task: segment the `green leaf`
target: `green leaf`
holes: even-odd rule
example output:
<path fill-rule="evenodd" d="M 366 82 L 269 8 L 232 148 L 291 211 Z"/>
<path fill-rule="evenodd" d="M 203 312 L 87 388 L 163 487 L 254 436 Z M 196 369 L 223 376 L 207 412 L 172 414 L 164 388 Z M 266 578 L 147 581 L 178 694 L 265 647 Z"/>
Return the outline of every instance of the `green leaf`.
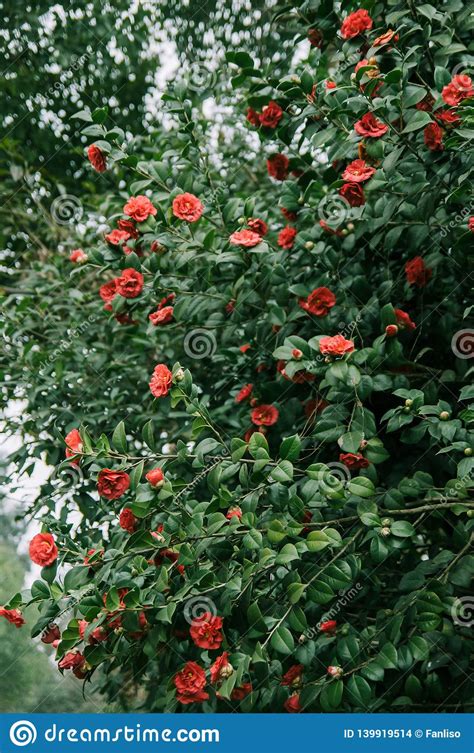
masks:
<path fill-rule="evenodd" d="M 112 443 L 114 448 L 119 452 L 126 454 L 127 452 L 127 443 L 125 430 L 125 426 L 122 420 L 116 427 L 112 435 Z"/>
<path fill-rule="evenodd" d="M 357 453 L 359 450 L 362 441 L 364 437 L 362 432 L 358 431 L 350 431 L 343 435 L 340 439 L 339 443 L 341 448 L 344 452 L 353 453 Z"/>
<path fill-rule="evenodd" d="M 369 478 L 363 477 L 357 477 L 348 482 L 348 489 L 350 493 L 356 496 L 364 498 L 369 498 L 375 494 L 375 488 L 372 482 Z"/>
<path fill-rule="evenodd" d="M 279 653 L 286 655 L 292 654 L 295 646 L 293 637 L 290 631 L 285 626 L 280 626 L 272 635 L 270 641 L 271 646 Z"/>
<path fill-rule="evenodd" d="M 300 453 L 301 447 L 301 441 L 299 436 L 300 435 L 296 434 L 284 439 L 280 446 L 280 457 L 290 461 L 294 461 L 298 459 Z"/>
<path fill-rule="evenodd" d="M 276 467 L 272 469 L 269 478 L 274 481 L 282 483 L 286 483 L 290 482 L 293 478 L 293 466 L 291 462 L 287 460 L 282 460 Z"/>
<path fill-rule="evenodd" d="M 364 678 L 356 675 L 352 675 L 349 680 L 346 686 L 346 692 L 350 703 L 363 708 L 365 711 L 370 702 L 372 693 L 370 686 Z"/>
<path fill-rule="evenodd" d="M 402 538 L 414 536 L 416 532 L 412 524 L 407 521 L 397 521 L 391 524 L 391 533 L 396 536 Z"/>

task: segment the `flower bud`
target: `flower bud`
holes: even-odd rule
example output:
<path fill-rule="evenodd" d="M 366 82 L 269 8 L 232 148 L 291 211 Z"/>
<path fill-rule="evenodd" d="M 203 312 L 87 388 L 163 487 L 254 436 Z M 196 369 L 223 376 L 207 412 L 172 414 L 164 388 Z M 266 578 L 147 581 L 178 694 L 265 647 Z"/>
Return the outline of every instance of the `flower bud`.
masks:
<path fill-rule="evenodd" d="M 299 360 L 302 358 L 303 354 L 303 353 L 300 349 L 296 348 L 295 347 L 292 351 L 292 356 L 295 360 Z"/>
<path fill-rule="evenodd" d="M 391 531 L 390 527 L 386 526 L 383 526 L 380 531 L 380 535 L 385 538 L 386 537 L 387 537 L 390 535 Z"/>
<path fill-rule="evenodd" d="M 390 526 L 392 522 L 392 519 L 388 518 L 383 518 L 381 522 L 382 526 L 387 527 L 385 526 Z"/>
<path fill-rule="evenodd" d="M 178 369 L 174 376 L 174 380 L 175 382 L 179 382 L 183 381 L 185 376 L 184 374 L 184 370 L 181 368 L 179 369 Z"/>
<path fill-rule="evenodd" d="M 386 326 L 385 331 L 387 337 L 393 337 L 397 335 L 398 331 L 398 326 L 393 324 L 391 324 Z"/>
<path fill-rule="evenodd" d="M 413 403 L 413 400 L 411 399 L 407 399 L 405 402 L 405 406 L 409 408 L 412 407 Z"/>
<path fill-rule="evenodd" d="M 220 678 L 225 679 L 229 677 L 233 674 L 234 670 L 233 666 L 229 663 L 228 663 L 222 667 L 219 674 Z"/>
<path fill-rule="evenodd" d="M 145 476 L 146 479 L 152 487 L 157 489 L 162 487 L 164 483 L 164 475 L 162 469 L 157 467 L 148 472 Z"/>
<path fill-rule="evenodd" d="M 353 232 L 355 228 L 355 227 L 354 223 L 350 222 L 347 225 L 347 229 L 349 232 Z"/>
<path fill-rule="evenodd" d="M 304 245 L 307 250 L 312 250 L 314 247 L 314 243 L 311 241 L 307 241 Z"/>
<path fill-rule="evenodd" d="M 448 411 L 442 411 L 439 416 L 440 420 L 446 421 L 447 420 L 450 418 L 450 415 Z"/>
<path fill-rule="evenodd" d="M 473 452 L 473 449 L 469 447 L 468 447 L 464 449 L 464 455 L 468 457 L 472 456 Z"/>
<path fill-rule="evenodd" d="M 338 666 L 328 666 L 327 668 L 327 672 L 330 676 L 334 677 L 339 678 L 343 675 L 343 671 L 342 667 Z"/>

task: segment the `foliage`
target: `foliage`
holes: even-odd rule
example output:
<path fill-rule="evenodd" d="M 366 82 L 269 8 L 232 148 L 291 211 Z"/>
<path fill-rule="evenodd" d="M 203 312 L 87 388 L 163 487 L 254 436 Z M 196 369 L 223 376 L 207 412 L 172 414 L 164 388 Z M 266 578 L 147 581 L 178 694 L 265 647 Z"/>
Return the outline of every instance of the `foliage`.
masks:
<path fill-rule="evenodd" d="M 58 543 L 59 557 L 33 586 L 30 599 L 42 609 L 32 634 L 38 635 L 70 605 L 75 613 L 58 646 L 58 660 L 79 649 L 86 661 L 79 671 L 112 699 L 126 682 L 121 704 L 146 710 L 371 711 L 472 708 L 472 684 L 467 671 L 474 644 L 466 615 L 473 572 L 472 541 L 473 391 L 469 384 L 467 249 L 472 236 L 468 225 L 471 177 L 472 93 L 467 84 L 448 117 L 445 87 L 467 68 L 470 20 L 460 1 L 440 4 L 366 3 L 373 26 L 343 40 L 341 22 L 355 8 L 322 1 L 275 9 L 274 24 L 294 33 L 294 47 L 316 28 L 318 45 L 302 45 L 286 70 L 275 72 L 269 53 L 256 60 L 245 50 L 229 49 L 227 56 L 236 101 L 207 118 L 187 86 L 177 81 L 163 97 L 171 128 L 131 145 L 105 108 L 80 110 L 75 119 L 108 160 L 101 207 L 96 196 L 85 241 L 88 260 L 67 276 L 64 256 L 35 264 L 27 293 L 11 291 L 12 331 L 26 308 L 27 331 L 10 344 L 27 376 L 9 366 L 6 395 L 19 394 L 29 401 L 24 429 L 34 441 L 16 457 L 26 467 L 32 452 L 63 453 L 64 441 L 51 448 L 51 437 L 80 427 L 80 439 L 36 504 L 36 514 Z M 109 233 L 125 215 L 128 197 L 147 194 L 157 212 L 134 225 L 138 236 L 116 246 L 96 232 L 103 213 Z M 176 676 L 190 660 L 206 671 L 204 687 L 197 669 L 195 704 L 187 707 L 176 696 Z M 98 287 L 122 276 L 125 269 L 142 274 L 133 298 L 116 293 L 102 311 Z M 96 495 L 97 476 L 106 468 L 129 473 L 130 487 L 116 499 Z M 195 223 L 180 220 L 172 206 L 183 192 L 200 198 L 205 212 Z M 218 634 L 217 648 L 196 644 L 196 616 L 203 611 L 223 619 L 207 630 Z M 253 218 L 264 219 L 270 231 L 245 247 L 228 241 Z M 172 372 L 169 393 L 154 400 L 148 385 L 156 364 L 166 364 Z M 49 328 L 66 327 L 64 349 L 29 335 L 43 316 Z M 284 181 L 269 178 L 265 160 L 278 152 L 289 159 Z M 172 293 L 173 321 L 155 327 L 148 318 Z M 244 122 L 247 106 L 253 121 L 273 101 L 275 123 L 258 127 Z M 231 666 L 215 680 L 208 672 L 225 650 Z M 347 353 L 331 353 L 324 339 L 340 334 Z M 368 112 L 375 114 L 377 135 L 360 135 Z M 159 465 L 165 483 L 154 489 L 145 475 Z M 297 232 L 284 246 L 280 232 L 286 223 Z M 40 286 L 39 316 L 31 309 L 37 279 Z M 119 523 L 124 508 L 132 512 L 127 531 Z M 18 594 L 8 606 L 23 609 L 26 601 Z M 390 29 L 397 33 L 378 45 L 375 40 Z M 91 623 L 82 639 L 78 619 Z M 89 641 L 95 628 L 101 628 L 101 641 Z M 290 684 L 283 676 L 298 664 Z"/>

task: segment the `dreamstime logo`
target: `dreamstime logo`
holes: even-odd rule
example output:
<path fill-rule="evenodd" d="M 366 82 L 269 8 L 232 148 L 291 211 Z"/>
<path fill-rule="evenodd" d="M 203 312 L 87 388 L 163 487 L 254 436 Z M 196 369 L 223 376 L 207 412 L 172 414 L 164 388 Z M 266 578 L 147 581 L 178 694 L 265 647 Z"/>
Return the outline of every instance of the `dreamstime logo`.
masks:
<path fill-rule="evenodd" d="M 73 488 L 83 481 L 84 476 L 80 466 L 72 462 L 67 465 L 60 466 L 54 470 L 49 479 L 50 482 L 59 481 L 61 482 L 61 491 L 65 491 L 67 489 Z"/>
<path fill-rule="evenodd" d="M 456 332 L 453 336 L 451 342 L 451 347 L 452 351 L 456 357 L 466 360 L 474 357 L 474 330 L 470 329 L 466 329 Z"/>
<path fill-rule="evenodd" d="M 50 209 L 51 215 L 56 224 L 61 225 L 69 225 L 75 222 L 79 222 L 83 215 L 83 207 L 78 197 L 71 194 L 64 194 L 55 198 L 52 203 Z"/>
<path fill-rule="evenodd" d="M 189 70 L 185 71 L 188 75 L 188 80 L 187 84 L 190 91 L 197 92 L 213 88 L 217 81 L 217 72 L 210 70 L 208 63 L 198 62 L 194 62 L 190 65 Z"/>
<path fill-rule="evenodd" d="M 452 83 L 455 89 L 460 92 L 470 92 L 472 89 L 472 77 L 474 77 L 474 68 L 470 67 L 468 63 L 462 62 L 453 67 L 451 74 L 452 78 L 457 76 L 462 77 L 466 77 L 465 79 L 457 80 Z"/>
<path fill-rule="evenodd" d="M 196 329 L 188 332 L 184 340 L 184 349 L 187 355 L 193 359 L 200 360 L 212 356 L 215 352 L 217 348 L 216 339 L 211 331 L 204 329 Z"/>
<path fill-rule="evenodd" d="M 329 473 L 324 472 L 324 476 L 318 479 L 319 488 L 323 494 L 327 494 L 336 491 L 340 488 L 339 484 L 346 484 L 351 478 L 349 469 L 342 463 L 336 462 L 330 462 L 325 464 L 329 470 Z"/>
<path fill-rule="evenodd" d="M 331 228 L 337 228 L 347 219 L 351 208 L 349 203 L 344 197 L 337 194 L 324 196 L 318 204 L 318 217 L 322 220 Z"/>
<path fill-rule="evenodd" d="M 188 624 L 191 624 L 202 619 L 205 613 L 209 613 L 213 616 L 217 616 L 217 608 L 214 602 L 210 599 L 204 596 L 195 596 L 186 601 L 184 608 L 184 617 Z"/>
<path fill-rule="evenodd" d="M 29 721 L 25 720 L 21 720 L 16 722 L 11 726 L 9 734 L 10 740 L 15 746 L 20 746 L 20 747 L 32 744 L 36 741 L 37 735 L 37 731 L 35 725 Z"/>
<path fill-rule="evenodd" d="M 470 627 L 474 625 L 474 595 L 472 596 L 467 596 L 456 598 L 451 609 L 451 616 L 455 624 L 464 627 Z"/>

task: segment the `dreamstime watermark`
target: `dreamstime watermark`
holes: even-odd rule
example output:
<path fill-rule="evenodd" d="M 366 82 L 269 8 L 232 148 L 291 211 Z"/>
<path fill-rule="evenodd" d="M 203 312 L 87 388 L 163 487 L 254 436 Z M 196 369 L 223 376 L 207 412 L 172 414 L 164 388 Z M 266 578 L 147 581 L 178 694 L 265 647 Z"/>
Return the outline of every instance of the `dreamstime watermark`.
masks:
<path fill-rule="evenodd" d="M 340 225 L 346 221 L 350 213 L 351 207 L 348 201 L 342 196 L 338 194 L 331 194 L 322 198 L 318 205 L 317 209 L 319 218 L 325 222 L 331 229 L 337 229 Z"/>
<path fill-rule="evenodd" d="M 441 238 L 447 237 L 449 231 L 457 227 L 466 220 L 466 218 L 470 217 L 474 209 L 474 201 L 467 206 L 462 208 L 447 224 L 442 227 L 440 234 Z"/>
<path fill-rule="evenodd" d="M 192 330 L 186 334 L 184 341 L 184 349 L 186 354 L 192 359 L 199 360 L 213 356 L 217 348 L 217 344 L 215 336 L 211 331 L 201 328 Z"/>
<path fill-rule="evenodd" d="M 452 351 L 456 357 L 465 360 L 474 358 L 474 329 L 464 329 L 456 332 L 453 336 L 451 342 L 451 347 Z"/>
<path fill-rule="evenodd" d="M 70 194 L 62 194 L 54 199 L 50 207 L 50 213 L 55 223 L 62 226 L 65 225 L 71 225 L 80 221 L 84 212 L 82 204 L 80 200 L 77 196 Z"/>
<path fill-rule="evenodd" d="M 41 362 L 38 368 L 38 372 L 42 374 L 46 367 L 54 363 L 58 356 L 68 351 L 73 341 L 84 333 L 89 327 L 91 325 L 95 324 L 101 317 L 97 314 L 91 314 L 77 327 L 70 332 L 69 339 L 62 339 L 59 344 L 49 356 Z"/>
<path fill-rule="evenodd" d="M 35 725 L 31 722 L 27 720 L 20 720 L 12 724 L 9 733 L 10 740 L 15 746 L 22 747 L 34 743 L 37 738 L 37 731 Z"/>
<path fill-rule="evenodd" d="M 203 91 L 214 88 L 217 82 L 217 71 L 210 68 L 208 63 L 195 61 L 189 64 L 189 68 L 185 68 L 181 71 L 186 75 L 187 81 L 187 88 L 191 91 L 200 93 Z"/>
<path fill-rule="evenodd" d="M 197 595 L 188 599 L 185 603 L 183 613 L 185 619 L 188 624 L 190 624 L 201 621 L 206 613 L 212 615 L 213 617 L 217 616 L 217 606 L 213 600 L 205 596 L 201 596 Z"/>
<path fill-rule="evenodd" d="M 361 583 L 359 582 L 347 589 L 341 589 L 339 592 L 339 597 L 335 603 L 331 607 L 321 618 L 317 625 L 307 629 L 304 634 L 307 639 L 313 639 L 320 635 L 322 623 L 333 620 L 340 614 L 341 610 L 349 604 L 353 599 L 357 597 L 363 587 Z"/>
<path fill-rule="evenodd" d="M 470 627 L 474 626 L 474 595 L 465 596 L 456 598 L 451 608 L 451 618 L 456 625 L 463 627 Z"/>

